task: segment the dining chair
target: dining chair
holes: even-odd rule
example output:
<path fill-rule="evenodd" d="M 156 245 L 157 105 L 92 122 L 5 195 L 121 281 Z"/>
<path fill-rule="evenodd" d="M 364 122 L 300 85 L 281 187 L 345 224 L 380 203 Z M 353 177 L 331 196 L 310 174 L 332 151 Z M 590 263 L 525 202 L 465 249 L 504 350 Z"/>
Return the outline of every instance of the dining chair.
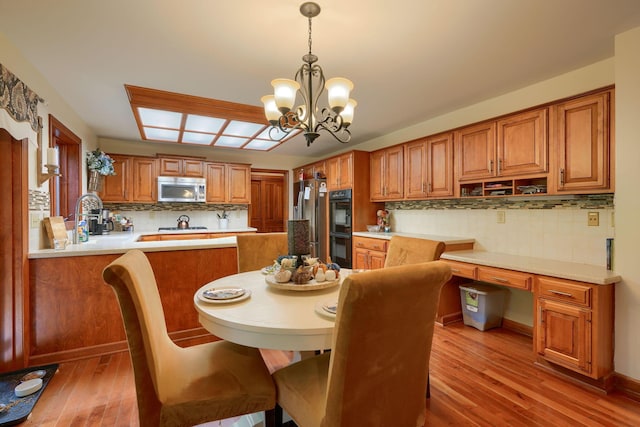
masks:
<path fill-rule="evenodd" d="M 412 264 L 438 260 L 445 249 L 445 242 L 403 236 L 393 235 L 390 240 L 389 246 L 385 260 L 384 267 L 389 267 L 401 265 Z M 430 381 L 428 376 L 426 392 L 426 397 L 430 397 Z"/>
<path fill-rule="evenodd" d="M 277 394 L 277 403 L 274 421 L 267 427 L 282 425 L 282 409 L 286 410 L 298 427 L 342 427 L 361 426 L 376 427 L 399 426 L 423 426 L 425 414 L 425 393 L 438 297 L 442 286 L 451 276 L 450 267 L 443 261 L 432 262 L 379 269 L 348 276 L 341 285 L 332 351 L 294 363 L 273 373 Z"/>
<path fill-rule="evenodd" d="M 273 265 L 278 256 L 288 254 L 288 237 L 286 232 L 280 233 L 262 233 L 238 234 L 236 237 L 237 245 L 238 273 L 257 270 L 267 266 Z"/>
<path fill-rule="evenodd" d="M 402 236 L 395 235 L 391 237 L 385 261 L 384 267 L 388 267 L 407 264 L 419 263 L 438 260 L 445 249 L 445 242 Z"/>
<path fill-rule="evenodd" d="M 138 250 L 131 250 L 110 263 L 103 271 L 104 281 L 113 287 L 119 303 L 125 329 L 134 372 L 140 426 L 188 426 L 263 411 L 271 411 L 275 405 L 275 389 L 273 381 L 258 349 L 251 348 L 224 341 L 218 341 L 183 348 L 175 344 L 168 335 L 162 306 L 153 270 L 145 254 Z"/>

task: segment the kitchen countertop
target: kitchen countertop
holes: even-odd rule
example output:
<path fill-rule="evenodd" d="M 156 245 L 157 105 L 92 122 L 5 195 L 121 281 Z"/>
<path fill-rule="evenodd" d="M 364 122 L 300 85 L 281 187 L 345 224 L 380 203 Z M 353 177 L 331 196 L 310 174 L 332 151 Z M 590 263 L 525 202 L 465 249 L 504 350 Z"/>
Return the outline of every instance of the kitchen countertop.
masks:
<path fill-rule="evenodd" d="M 210 230 L 190 230 L 178 231 L 174 230 L 159 232 L 155 231 L 139 232 L 112 232 L 108 235 L 90 236 L 89 242 L 68 245 L 64 250 L 44 249 L 33 250 L 28 255 L 29 259 L 96 255 L 113 254 L 120 254 L 132 249 L 139 249 L 146 252 L 185 250 L 215 248 L 236 247 L 236 237 L 232 236 L 207 239 L 192 239 L 137 242 L 139 238 L 144 235 L 171 234 L 233 233 L 258 231 L 254 228 L 244 228 L 240 229 Z"/>
<path fill-rule="evenodd" d="M 512 270 L 572 280 L 601 285 L 620 282 L 623 278 L 614 272 L 600 266 L 524 256 L 472 250 L 444 252 L 441 257 L 443 259 Z"/>
<path fill-rule="evenodd" d="M 390 240 L 392 236 L 396 235 L 399 236 L 410 237 L 433 240 L 438 241 L 442 241 L 446 244 L 451 245 L 456 244 L 475 243 L 475 239 L 471 238 L 464 238 L 452 236 L 433 235 L 413 233 L 387 232 L 353 232 L 351 236 L 356 236 Z"/>

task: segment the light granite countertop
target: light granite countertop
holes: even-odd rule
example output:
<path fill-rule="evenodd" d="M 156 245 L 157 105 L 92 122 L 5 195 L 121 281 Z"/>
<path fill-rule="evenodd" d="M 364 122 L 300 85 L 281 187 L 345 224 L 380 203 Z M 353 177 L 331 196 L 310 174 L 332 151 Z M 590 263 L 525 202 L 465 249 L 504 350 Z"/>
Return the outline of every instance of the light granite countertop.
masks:
<path fill-rule="evenodd" d="M 233 236 L 205 239 L 168 240 L 160 241 L 149 241 L 141 242 L 137 240 L 143 235 L 170 234 L 235 233 L 256 231 L 256 228 L 243 228 L 241 229 L 209 230 L 195 230 L 152 232 L 113 232 L 107 235 L 91 236 L 88 242 L 68 245 L 64 250 L 45 249 L 33 250 L 28 255 L 29 259 L 80 256 L 85 256 L 124 253 L 131 249 L 139 249 L 146 252 L 185 250 L 212 248 L 236 247 L 236 238 Z"/>
<path fill-rule="evenodd" d="M 622 280 L 621 276 L 601 266 L 553 260 L 548 259 L 472 250 L 446 252 L 440 257 L 443 259 L 463 262 L 536 274 L 602 285 L 616 283 Z"/>
<path fill-rule="evenodd" d="M 356 236 L 390 240 L 392 236 L 396 235 L 399 236 L 411 237 L 438 241 L 442 241 L 446 244 L 451 245 L 456 244 L 475 243 L 475 239 L 471 238 L 466 238 L 451 236 L 435 235 L 412 233 L 386 232 L 353 232 L 351 236 Z"/>

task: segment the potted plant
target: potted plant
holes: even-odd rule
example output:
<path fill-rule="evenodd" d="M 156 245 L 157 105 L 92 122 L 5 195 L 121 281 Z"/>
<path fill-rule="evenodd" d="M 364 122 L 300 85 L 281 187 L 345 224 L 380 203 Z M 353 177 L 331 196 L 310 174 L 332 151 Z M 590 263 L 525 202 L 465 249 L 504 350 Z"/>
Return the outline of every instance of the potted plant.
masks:
<path fill-rule="evenodd" d="M 99 149 L 87 152 L 86 156 L 87 166 L 89 174 L 88 179 L 88 191 L 101 191 L 102 189 L 103 177 L 109 175 L 116 175 L 113 165 L 114 161 L 110 156 Z"/>
<path fill-rule="evenodd" d="M 228 215 L 224 209 L 223 211 L 220 215 L 220 213 L 217 213 L 217 215 L 219 223 L 219 228 L 222 229 L 227 229 L 228 227 Z"/>

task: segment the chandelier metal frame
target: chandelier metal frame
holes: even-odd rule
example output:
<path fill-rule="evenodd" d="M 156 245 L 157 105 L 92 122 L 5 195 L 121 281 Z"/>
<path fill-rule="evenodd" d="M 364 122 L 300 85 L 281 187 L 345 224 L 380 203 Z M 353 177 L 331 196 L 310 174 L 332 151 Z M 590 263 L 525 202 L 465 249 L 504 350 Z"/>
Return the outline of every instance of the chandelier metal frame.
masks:
<path fill-rule="evenodd" d="M 277 119 L 268 113 L 267 98 L 273 100 L 273 96 L 266 96 L 261 99 L 265 104 L 265 111 L 272 126 L 269 131 L 269 137 L 273 140 L 281 140 L 294 131 L 299 129 L 303 131 L 308 147 L 318 138 L 320 130 L 325 130 L 339 142 L 346 143 L 350 141 L 351 135 L 349 128 L 354 109 L 357 104 L 353 99 L 349 99 L 348 105 L 344 106 L 323 107 L 318 112 L 318 101 L 325 88 L 325 78 L 322 68 L 317 63 L 318 57 L 312 53 L 312 18 L 320 14 L 320 8 L 315 2 L 305 2 L 300 7 L 300 13 L 308 18 L 308 53 L 302 57 L 303 63 L 295 75 L 295 80 L 299 85 L 298 91 L 303 99 L 303 104 L 296 107 L 294 111 L 286 107 L 276 107 L 281 114 Z M 347 122 L 341 113 L 347 108 L 351 111 L 344 114 L 349 118 Z M 353 88 L 352 83 L 345 79 L 334 79 L 346 81 Z"/>

